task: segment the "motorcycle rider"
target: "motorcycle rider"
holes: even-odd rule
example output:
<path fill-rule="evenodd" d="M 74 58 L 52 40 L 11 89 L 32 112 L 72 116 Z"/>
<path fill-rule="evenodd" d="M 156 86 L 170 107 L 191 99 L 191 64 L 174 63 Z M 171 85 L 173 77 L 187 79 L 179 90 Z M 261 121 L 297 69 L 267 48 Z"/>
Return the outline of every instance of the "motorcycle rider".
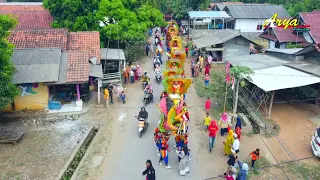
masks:
<path fill-rule="evenodd" d="M 141 111 L 139 112 L 138 119 L 142 118 L 145 119 L 145 124 L 148 124 L 148 120 L 147 122 L 148 117 L 148 113 L 143 105 L 141 108 Z"/>
<path fill-rule="evenodd" d="M 158 58 L 161 64 L 163 64 L 161 56 L 161 49 L 160 51 L 161 47 L 160 48 L 158 45 L 157 50 L 156 56 L 158 56 Z"/>
<path fill-rule="evenodd" d="M 145 93 L 149 93 L 150 96 L 149 97 L 150 101 L 153 101 L 153 90 L 151 84 L 148 84 L 144 90 Z"/>
<path fill-rule="evenodd" d="M 155 74 L 159 73 L 163 72 L 162 71 L 159 65 L 156 65 L 155 72 Z"/>
<path fill-rule="evenodd" d="M 144 72 L 143 76 L 142 77 L 142 82 L 147 82 L 148 85 L 150 81 L 150 78 L 147 73 L 148 72 Z"/>

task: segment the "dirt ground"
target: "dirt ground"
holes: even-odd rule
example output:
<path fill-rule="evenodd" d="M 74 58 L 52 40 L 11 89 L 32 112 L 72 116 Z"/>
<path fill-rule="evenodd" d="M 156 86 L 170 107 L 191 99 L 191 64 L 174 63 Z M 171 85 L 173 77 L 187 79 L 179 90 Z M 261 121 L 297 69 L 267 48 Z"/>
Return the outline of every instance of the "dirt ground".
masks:
<path fill-rule="evenodd" d="M 24 131 L 25 133 L 20 142 L 15 145 L 11 144 L 0 144 L 1 153 L 0 154 L 0 175 L 1 179 L 47 179 L 47 180 L 56 178 L 62 168 L 76 147 L 83 137 L 89 127 L 87 125 L 74 120 L 65 120 L 61 119 L 54 122 L 43 121 L 42 118 L 22 119 L 20 118 L 13 121 L 5 122 L 0 123 L 1 130 Z"/>
<path fill-rule="evenodd" d="M 272 116 L 271 118 L 278 124 L 280 125 L 281 129 L 279 133 L 279 138 L 282 142 L 285 147 L 292 158 L 298 159 L 310 157 L 314 156 L 310 144 L 311 138 L 317 126 L 316 124 L 312 123 L 309 119 L 313 118 L 315 115 L 306 109 L 294 104 L 275 104 L 273 107 Z"/>

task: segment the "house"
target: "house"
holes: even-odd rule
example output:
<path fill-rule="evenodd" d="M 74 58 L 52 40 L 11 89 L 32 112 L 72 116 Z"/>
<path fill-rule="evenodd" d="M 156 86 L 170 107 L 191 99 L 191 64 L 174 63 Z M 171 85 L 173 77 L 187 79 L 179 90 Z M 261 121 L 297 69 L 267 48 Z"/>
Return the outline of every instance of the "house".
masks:
<path fill-rule="evenodd" d="M 215 11 L 224 11 L 222 10 L 226 7 L 224 6 L 235 4 L 245 4 L 242 2 L 222 2 L 220 3 L 210 3 L 210 10 Z"/>
<path fill-rule="evenodd" d="M 299 23 L 299 25 L 310 25 L 310 31 L 299 32 L 294 30 L 293 28 L 289 28 L 285 30 L 284 28 L 280 27 L 270 27 L 266 28 L 262 34 L 259 36 L 262 38 L 268 40 L 269 44 L 269 49 L 274 48 L 284 49 L 287 48 L 288 43 L 298 44 L 303 48 L 307 47 L 313 44 L 315 45 L 320 44 L 320 28 L 318 25 L 320 22 L 320 12 L 318 11 L 314 11 L 312 12 L 300 13 L 296 16 L 289 19 L 297 19 Z"/>
<path fill-rule="evenodd" d="M 81 99 L 81 86 L 86 86 L 86 84 L 94 85 L 94 77 L 100 82 L 103 77 L 102 72 L 102 67 L 100 63 L 100 37 L 99 32 L 74 32 L 70 33 L 65 29 L 34 29 L 32 30 L 13 30 L 8 40 L 15 45 L 14 55 L 12 56 L 12 60 L 15 64 L 17 70 L 14 77 L 14 82 L 21 89 L 21 93 L 27 90 L 22 96 L 16 98 L 14 102 L 14 106 L 16 110 L 29 109 L 59 109 L 63 112 L 74 111 L 81 111 L 83 103 Z M 60 103 L 61 100 L 69 90 L 77 94 L 76 99 L 69 104 L 65 105 Z M 29 91 L 36 92 L 36 89 L 34 91 L 31 89 L 40 87 L 42 93 L 34 94 Z M 36 98 L 40 98 L 39 103 L 31 100 Z M 27 74 L 30 72 L 26 79 L 23 74 Z M 46 88 L 46 96 L 43 95 Z M 96 88 L 99 92 L 100 88 Z"/>
<path fill-rule="evenodd" d="M 18 22 L 18 24 L 15 29 L 18 30 L 40 29 L 47 29 L 51 28 L 51 25 L 53 21 L 53 17 L 51 16 L 49 11 L 45 9 L 42 5 L 42 3 L 0 3 L 0 14 L 9 15 L 10 15 L 17 18 Z"/>
<path fill-rule="evenodd" d="M 224 30 L 215 31 L 210 34 L 209 36 L 199 39 L 193 40 L 193 42 L 199 50 L 200 49 L 207 51 L 207 53 L 211 53 L 213 58 L 216 61 L 221 61 L 234 56 L 246 55 L 250 54 L 250 45 L 253 44 L 258 47 L 260 47 L 260 46 L 246 38 L 242 36 L 239 32 L 232 30 L 228 29 L 224 29 Z"/>
<path fill-rule="evenodd" d="M 233 4 L 229 5 L 226 5 L 222 10 L 226 12 L 233 18 L 226 21 L 226 28 L 239 30 L 241 32 L 263 32 L 263 30 L 262 26 L 265 20 L 270 18 L 276 13 L 278 13 L 278 17 L 281 17 L 286 18 L 290 17 L 289 15 L 284 8 L 280 5 L 258 4 Z"/>

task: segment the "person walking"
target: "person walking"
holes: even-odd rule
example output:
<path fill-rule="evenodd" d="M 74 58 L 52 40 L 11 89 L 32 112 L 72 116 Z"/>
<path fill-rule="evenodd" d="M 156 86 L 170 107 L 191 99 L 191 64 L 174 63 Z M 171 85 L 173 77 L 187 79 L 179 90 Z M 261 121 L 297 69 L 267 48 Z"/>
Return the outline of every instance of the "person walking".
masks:
<path fill-rule="evenodd" d="M 210 97 L 207 97 L 207 99 L 205 103 L 205 109 L 207 113 L 210 113 L 211 106 L 211 102 Z"/>
<path fill-rule="evenodd" d="M 195 63 L 193 58 L 191 61 L 191 67 L 190 67 L 191 69 L 191 73 L 192 77 L 195 77 Z"/>
<path fill-rule="evenodd" d="M 149 57 L 149 53 L 151 48 L 149 43 L 148 42 L 145 46 L 145 53 L 147 57 Z"/>
<path fill-rule="evenodd" d="M 107 88 L 108 89 L 110 101 L 111 104 L 114 104 L 113 99 L 113 87 L 109 82 Z"/>
<path fill-rule="evenodd" d="M 155 170 L 152 164 L 151 160 L 147 160 L 146 163 L 146 171 L 145 169 L 142 173 L 143 176 L 146 175 L 146 180 L 156 180 L 156 177 Z"/>
<path fill-rule="evenodd" d="M 158 162 L 156 162 L 160 165 L 162 165 L 162 163 L 160 162 L 164 161 L 167 169 L 171 169 L 171 165 L 170 167 L 168 163 L 169 161 L 168 152 L 172 152 L 169 150 L 169 146 L 167 140 L 167 138 L 166 140 L 163 136 L 162 139 L 162 143 L 161 141 L 162 145 L 161 144 L 160 158 Z"/>
<path fill-rule="evenodd" d="M 252 169 L 254 169 L 254 165 L 257 159 L 258 160 L 260 157 L 260 151 L 257 147 L 257 149 L 249 154 L 250 157 L 251 155 L 252 161 L 251 165 Z"/>
<path fill-rule="evenodd" d="M 198 77 L 199 75 L 200 68 L 200 64 L 198 61 L 195 66 L 195 77 Z"/>
<path fill-rule="evenodd" d="M 207 75 L 205 74 L 210 74 L 210 66 L 209 62 L 206 62 L 205 65 L 205 70 L 204 74 Z"/>
<path fill-rule="evenodd" d="M 209 74 L 206 74 L 204 78 L 205 88 L 206 89 L 208 89 L 209 82 L 210 78 Z"/>
<path fill-rule="evenodd" d="M 233 144 L 232 145 L 232 149 L 231 150 L 233 154 L 238 154 L 239 153 L 240 143 L 239 138 L 238 140 L 238 135 L 237 134 L 233 134 L 234 140 Z"/>
<path fill-rule="evenodd" d="M 214 146 L 215 139 L 217 131 L 218 131 L 218 127 L 216 121 L 214 120 L 212 120 L 208 128 L 209 134 L 209 152 L 211 153 Z"/>
<path fill-rule="evenodd" d="M 202 72 L 202 69 L 204 65 L 204 57 L 201 55 L 200 54 L 199 61 L 200 65 L 200 69 L 199 72 Z"/>
<path fill-rule="evenodd" d="M 185 52 L 188 59 L 188 57 L 189 49 L 187 45 L 185 48 Z"/>
<path fill-rule="evenodd" d="M 231 130 L 229 130 L 228 134 L 225 141 L 224 142 L 224 155 L 230 155 L 232 153 L 231 150 L 232 146 L 234 142 L 233 131 Z"/>
<path fill-rule="evenodd" d="M 207 130 L 210 124 L 211 120 L 210 113 L 207 112 L 205 117 L 204 118 L 204 122 L 203 120 L 204 125 L 204 129 Z"/>
<path fill-rule="evenodd" d="M 124 84 L 126 84 L 128 80 L 129 74 L 125 68 L 123 71 Z"/>
<path fill-rule="evenodd" d="M 190 154 L 189 150 L 187 146 L 184 146 L 182 150 L 183 151 L 180 151 L 178 155 L 180 159 L 179 167 L 180 173 L 180 175 L 185 176 L 187 172 L 188 174 L 189 172 L 189 168 L 188 163 L 190 158 Z"/>
<path fill-rule="evenodd" d="M 134 82 L 134 72 L 132 67 L 130 71 L 130 76 L 131 84 L 135 83 Z"/>
<path fill-rule="evenodd" d="M 222 115 L 220 120 L 219 123 L 218 123 L 221 129 L 220 130 L 221 136 L 224 136 L 225 133 L 228 133 L 228 129 L 230 121 L 229 123 L 228 119 L 228 115 L 225 111 Z"/>
<path fill-rule="evenodd" d="M 240 141 L 241 133 L 241 131 L 242 125 L 240 116 L 237 116 L 237 119 L 235 120 L 237 120 L 235 128 L 235 132 L 238 136 L 239 141 Z"/>
<path fill-rule="evenodd" d="M 105 88 L 104 91 L 104 98 L 106 102 L 106 107 L 109 108 L 109 92 L 107 88 Z"/>

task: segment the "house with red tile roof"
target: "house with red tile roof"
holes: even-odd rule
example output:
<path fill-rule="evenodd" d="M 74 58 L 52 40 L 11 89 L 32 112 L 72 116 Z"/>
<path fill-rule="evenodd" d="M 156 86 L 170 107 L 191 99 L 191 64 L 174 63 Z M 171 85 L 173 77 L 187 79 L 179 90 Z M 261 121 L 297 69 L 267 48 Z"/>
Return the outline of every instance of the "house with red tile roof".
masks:
<path fill-rule="evenodd" d="M 13 16 L 13 17 L 17 18 L 18 22 L 18 24 L 16 28 L 16 30 L 20 30 L 41 29 L 50 29 L 53 21 L 53 17 L 51 16 L 50 12 L 43 7 L 42 3 L 11 3 L 6 2 L 8 3 L 0 3 L 0 14 Z"/>
<path fill-rule="evenodd" d="M 103 78 L 102 71 L 102 66 L 100 63 L 100 36 L 99 32 L 75 32 L 69 33 L 67 29 L 42 29 L 20 30 L 13 30 L 8 39 L 15 47 L 15 52 L 20 55 L 13 55 L 13 62 L 21 62 L 23 58 L 31 59 L 16 65 L 18 70 L 15 74 L 14 83 L 20 87 L 22 93 L 25 87 L 32 88 L 33 84 L 40 86 L 41 84 L 42 93 L 37 93 L 33 94 L 28 92 L 18 97 L 15 102 L 16 110 L 27 109 L 49 109 L 49 112 L 67 112 L 71 109 L 78 111 L 82 111 L 82 99 L 87 97 L 81 96 L 82 88 L 89 84 L 93 86 L 94 78 L 98 79 Z M 47 106 L 32 103 L 31 99 L 36 99 L 43 103 L 49 97 Z M 72 105 L 68 106 L 62 103 L 68 95 L 70 95 L 69 99 Z M 44 97 L 43 93 L 43 89 L 47 89 L 48 94 Z M 92 58 L 96 58 L 95 62 L 90 63 Z M 58 65 L 53 65 L 52 62 L 57 62 Z M 66 94 L 69 90 L 72 94 Z M 25 102 L 23 105 L 18 102 Z M 34 93 L 38 90 L 34 88 Z M 77 97 L 72 95 L 77 93 Z M 47 63 L 49 66 L 42 65 Z M 47 76 L 43 74 L 48 73 Z"/>

